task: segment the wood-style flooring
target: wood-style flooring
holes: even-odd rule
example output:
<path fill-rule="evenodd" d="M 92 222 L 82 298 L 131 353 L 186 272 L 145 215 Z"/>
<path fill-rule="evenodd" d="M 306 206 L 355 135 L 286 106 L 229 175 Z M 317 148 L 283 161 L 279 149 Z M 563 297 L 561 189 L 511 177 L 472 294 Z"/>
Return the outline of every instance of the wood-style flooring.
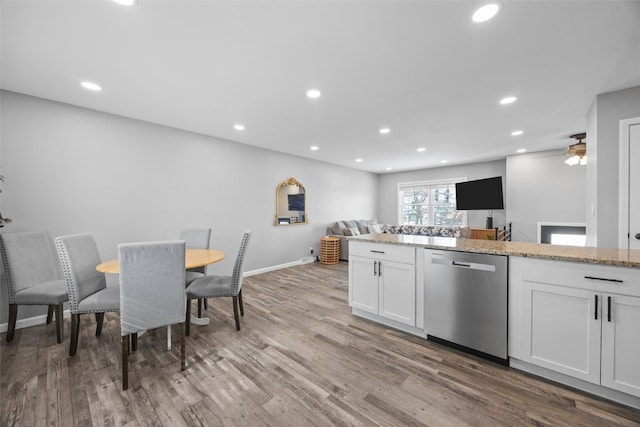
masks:
<path fill-rule="evenodd" d="M 485 426 L 550 425 L 569 426 L 640 425 L 640 412 L 560 386 L 355 317 L 347 304 L 347 263 L 330 266 L 315 263 L 248 277 L 243 286 L 245 314 L 240 332 L 235 330 L 231 298 L 211 299 L 205 315 L 212 320 L 209 326 L 192 326 L 191 336 L 187 338 L 187 370 L 180 372 L 179 327 L 173 327 L 173 351 L 165 351 L 165 329 L 151 331 L 139 338 L 138 349 L 129 359 L 129 391 L 121 391 L 119 315 L 107 313 L 101 338 L 95 338 L 95 320 L 91 315 L 83 317 L 77 357 L 68 357 L 70 319 L 65 319 L 65 342 L 56 345 L 55 327 L 42 325 L 16 331 L 13 343 L 5 343 L 5 334 L 0 335 L 0 426 L 121 426 L 352 426 Z"/>

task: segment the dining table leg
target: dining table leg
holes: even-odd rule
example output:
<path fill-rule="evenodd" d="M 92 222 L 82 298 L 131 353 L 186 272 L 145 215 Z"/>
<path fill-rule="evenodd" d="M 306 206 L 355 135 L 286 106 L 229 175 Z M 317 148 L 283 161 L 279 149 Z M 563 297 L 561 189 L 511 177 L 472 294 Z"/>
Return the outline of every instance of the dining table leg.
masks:
<path fill-rule="evenodd" d="M 167 351 L 171 351 L 171 325 L 168 325 L 167 328 Z"/>

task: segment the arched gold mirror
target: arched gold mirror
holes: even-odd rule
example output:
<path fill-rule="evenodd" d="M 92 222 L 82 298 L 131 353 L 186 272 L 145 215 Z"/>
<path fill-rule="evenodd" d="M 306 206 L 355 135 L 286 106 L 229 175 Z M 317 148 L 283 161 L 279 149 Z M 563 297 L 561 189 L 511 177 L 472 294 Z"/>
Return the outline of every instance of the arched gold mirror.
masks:
<path fill-rule="evenodd" d="M 285 225 L 306 224 L 308 221 L 306 213 L 306 194 L 304 186 L 292 177 L 278 184 L 276 191 L 276 212 L 274 225 Z"/>

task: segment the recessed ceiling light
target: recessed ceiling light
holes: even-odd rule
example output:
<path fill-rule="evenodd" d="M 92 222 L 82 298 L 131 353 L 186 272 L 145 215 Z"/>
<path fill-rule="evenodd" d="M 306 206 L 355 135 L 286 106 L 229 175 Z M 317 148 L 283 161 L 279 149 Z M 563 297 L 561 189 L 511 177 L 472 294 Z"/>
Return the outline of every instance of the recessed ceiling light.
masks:
<path fill-rule="evenodd" d="M 500 11 L 501 7 L 501 3 L 491 3 L 483 6 L 477 9 L 472 16 L 472 20 L 477 23 L 488 21 L 492 18 Z"/>
<path fill-rule="evenodd" d="M 516 101 L 517 99 L 517 97 L 513 96 L 509 96 L 504 98 L 499 101 L 502 105 L 510 104 Z"/>
<path fill-rule="evenodd" d="M 441 160 L 440 162 L 441 164 L 445 164 L 448 163 L 448 160 Z"/>
<path fill-rule="evenodd" d="M 379 133 L 382 134 L 388 134 L 390 132 L 390 128 L 386 127 L 379 129 Z"/>
<path fill-rule="evenodd" d="M 309 89 L 306 94 L 308 98 L 315 99 L 320 97 L 321 96 L 321 92 L 319 90 L 315 89 Z"/>
<path fill-rule="evenodd" d="M 420 147 L 415 151 L 420 152 L 425 152 L 426 150 L 426 148 L 422 147 Z"/>
<path fill-rule="evenodd" d="M 310 150 L 314 151 L 318 151 L 319 149 L 319 147 L 317 146 L 312 146 L 311 145 Z"/>
<path fill-rule="evenodd" d="M 359 163 L 363 162 L 363 159 L 361 158 L 356 158 L 355 161 Z"/>
<path fill-rule="evenodd" d="M 523 134 L 523 131 L 521 130 L 518 130 L 511 132 L 511 135 L 514 136 L 518 136 Z"/>
<path fill-rule="evenodd" d="M 102 89 L 103 88 L 99 85 L 95 83 L 87 81 L 84 81 L 80 83 L 84 88 L 93 91 L 101 91 Z"/>
<path fill-rule="evenodd" d="M 386 166 L 385 170 L 389 171 L 393 169 L 391 167 L 387 167 Z"/>
<path fill-rule="evenodd" d="M 519 149 L 518 148 L 517 153 L 523 153 L 527 151 L 526 149 L 522 148 L 523 149 Z"/>
<path fill-rule="evenodd" d="M 238 123 L 234 125 L 234 129 L 236 130 L 241 131 L 245 130 L 245 126 L 239 123 Z"/>
<path fill-rule="evenodd" d="M 137 4 L 137 0 L 112 0 L 116 3 L 127 6 L 133 6 Z"/>

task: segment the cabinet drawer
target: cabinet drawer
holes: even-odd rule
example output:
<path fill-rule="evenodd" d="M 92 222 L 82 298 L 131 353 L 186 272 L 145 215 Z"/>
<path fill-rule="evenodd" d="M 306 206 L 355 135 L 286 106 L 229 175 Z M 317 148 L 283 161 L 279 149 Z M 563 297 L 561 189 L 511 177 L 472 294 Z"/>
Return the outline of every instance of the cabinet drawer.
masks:
<path fill-rule="evenodd" d="M 521 265 L 522 280 L 530 282 L 543 283 L 590 290 L 636 296 L 640 296 L 640 269 L 628 268 L 593 264 L 565 262 L 537 259 L 519 258 Z"/>
<path fill-rule="evenodd" d="M 384 261 L 392 261 L 410 264 L 415 264 L 415 248 L 401 245 L 375 244 L 364 242 L 349 241 L 349 254 L 355 256 L 359 256 L 378 259 Z"/>

